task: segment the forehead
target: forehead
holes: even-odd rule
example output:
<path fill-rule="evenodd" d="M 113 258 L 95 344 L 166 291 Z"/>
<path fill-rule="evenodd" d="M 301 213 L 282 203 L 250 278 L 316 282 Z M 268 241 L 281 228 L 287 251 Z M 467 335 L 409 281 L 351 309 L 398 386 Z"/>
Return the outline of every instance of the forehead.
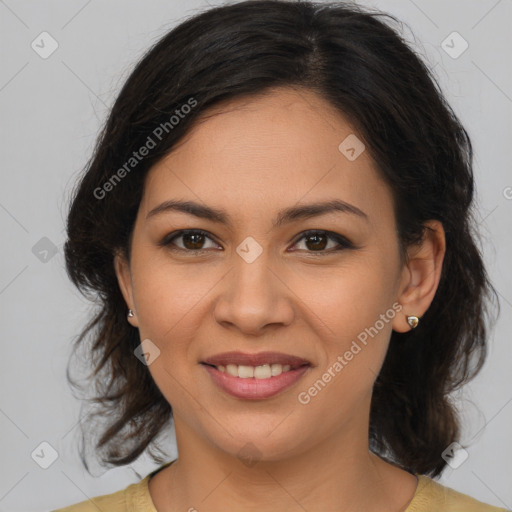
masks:
<path fill-rule="evenodd" d="M 391 193 L 377 171 L 368 151 L 363 151 L 355 160 L 347 158 L 339 146 L 349 137 L 357 137 L 350 123 L 326 101 L 311 91 L 282 88 L 263 95 L 226 102 L 206 111 L 172 152 L 153 166 L 147 177 L 143 203 L 146 213 L 160 202 L 172 199 L 187 199 L 226 209 L 228 205 L 237 217 L 254 214 L 274 216 L 274 211 L 295 204 L 338 198 L 365 210 L 383 211 L 391 206 Z"/>

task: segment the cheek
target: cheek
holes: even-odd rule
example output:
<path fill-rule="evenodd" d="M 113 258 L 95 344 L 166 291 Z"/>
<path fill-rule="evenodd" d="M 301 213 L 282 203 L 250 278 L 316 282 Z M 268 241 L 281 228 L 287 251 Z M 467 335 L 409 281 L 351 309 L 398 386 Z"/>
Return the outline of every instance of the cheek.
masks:
<path fill-rule="evenodd" d="M 153 337 L 163 342 L 168 338 L 180 341 L 183 336 L 187 337 L 186 333 L 187 325 L 193 324 L 192 319 L 197 315 L 197 311 L 208 294 L 219 280 L 216 272 L 201 271 L 206 267 L 185 262 L 181 264 L 174 262 L 164 254 L 149 256 L 142 254 L 138 257 L 134 256 L 133 266 L 134 286 L 134 293 L 139 322 L 139 328 L 142 336 Z M 174 336 L 175 330 L 180 332 L 179 339 Z"/>
<path fill-rule="evenodd" d="M 392 322 L 400 306 L 395 300 L 394 291 L 397 276 L 391 265 L 392 259 L 386 261 L 379 257 L 376 250 L 373 255 L 369 253 L 354 259 L 354 264 L 332 269 L 328 278 L 307 281 L 314 285 L 307 296 L 304 292 L 301 297 L 309 296 L 307 307 L 314 312 L 328 328 L 324 333 L 321 345 L 323 353 L 319 357 L 319 373 L 327 372 L 330 368 L 330 374 L 325 377 L 329 382 L 328 387 L 335 393 L 350 387 L 354 396 L 368 391 L 372 386 L 384 359 L 392 329 Z M 333 372 L 337 377 L 332 377 Z"/>
<path fill-rule="evenodd" d="M 179 410 L 183 408 L 193 410 L 194 406 L 189 397 L 183 390 L 183 384 L 191 381 L 191 369 L 197 364 L 197 356 L 194 352 L 194 341 L 197 337 L 198 327 L 204 319 L 204 305 L 208 291 L 212 289 L 216 281 L 213 276 L 199 276 L 194 272 L 192 264 L 179 265 L 160 255 L 134 254 L 132 262 L 134 294 L 141 341 L 148 339 L 155 344 L 159 351 L 158 355 L 148 368 L 154 381 L 169 403 Z"/>
<path fill-rule="evenodd" d="M 293 293 L 286 298 L 290 303 L 299 300 L 298 315 L 313 315 L 328 328 L 325 333 L 331 332 L 337 340 L 347 340 L 372 325 L 392 304 L 393 274 L 385 260 L 378 256 L 379 251 L 352 254 L 339 264 L 326 266 L 307 264 L 282 269 L 281 276 Z M 217 297 L 216 284 L 224 288 L 223 278 L 232 267 L 211 262 L 175 261 L 162 250 L 156 254 L 148 249 L 134 254 L 132 262 L 135 300 L 141 337 L 159 340 L 162 344 L 171 339 L 177 346 L 192 338 L 212 307 L 212 297 Z M 308 319 L 295 318 L 298 323 Z M 300 304 L 308 306 L 304 309 Z"/>
<path fill-rule="evenodd" d="M 353 336 L 371 325 L 393 305 L 396 275 L 386 263 L 377 258 L 368 255 L 354 255 L 353 260 L 349 263 L 318 272 L 314 275 L 303 275 L 302 279 L 295 278 L 295 284 L 298 294 L 329 328 L 333 332 L 344 337 Z"/>
<path fill-rule="evenodd" d="M 354 271 L 342 277 L 331 279 L 331 287 L 315 305 L 315 309 L 331 330 L 320 341 L 321 349 L 317 350 L 319 364 L 315 371 L 304 383 L 298 391 L 297 400 L 311 418 L 325 417 L 328 413 L 331 417 L 330 425 L 334 428 L 353 417 L 358 417 L 358 413 L 368 407 L 372 389 L 385 357 L 392 328 L 392 320 L 396 314 L 391 297 L 386 292 L 384 283 L 374 280 L 370 272 L 358 272 Z"/>

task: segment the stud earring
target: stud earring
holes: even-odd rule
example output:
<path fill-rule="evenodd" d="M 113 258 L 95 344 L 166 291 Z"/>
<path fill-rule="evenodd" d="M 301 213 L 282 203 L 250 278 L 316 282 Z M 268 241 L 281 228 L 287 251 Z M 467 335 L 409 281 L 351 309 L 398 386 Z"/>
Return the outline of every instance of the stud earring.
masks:
<path fill-rule="evenodd" d="M 128 312 L 127 317 L 130 318 L 134 317 L 134 314 L 131 308 L 130 310 L 129 308 Z"/>
<path fill-rule="evenodd" d="M 417 327 L 419 322 L 419 318 L 415 316 L 407 316 L 407 321 L 410 327 L 413 329 Z"/>

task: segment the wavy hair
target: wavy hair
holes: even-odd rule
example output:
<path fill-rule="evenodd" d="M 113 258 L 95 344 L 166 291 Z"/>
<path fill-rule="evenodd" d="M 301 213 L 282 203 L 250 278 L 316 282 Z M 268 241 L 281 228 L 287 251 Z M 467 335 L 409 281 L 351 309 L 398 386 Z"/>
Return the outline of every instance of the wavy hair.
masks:
<path fill-rule="evenodd" d="M 121 90 L 98 137 L 94 152 L 74 189 L 67 220 L 66 269 L 71 280 L 96 307 L 95 314 L 74 342 L 74 350 L 90 341 L 86 351 L 87 364 L 93 368 L 83 388 L 94 387 L 95 396 L 88 400 L 97 407 L 89 416 L 101 419 L 94 448 L 102 465 L 124 466 L 138 458 L 148 447 L 155 463 L 164 461 L 151 450 L 172 419 L 172 408 L 133 351 L 140 345 L 139 331 L 126 322 L 126 306 L 114 272 L 113 256 L 119 250 L 130 260 L 131 235 L 149 169 L 171 151 L 209 107 L 229 100 L 263 94 L 280 85 L 315 91 L 353 125 L 392 191 L 402 258 L 408 246 L 421 240 L 427 219 L 441 220 L 446 234 L 446 252 L 438 290 L 418 329 L 403 334 L 392 332 L 388 353 L 374 386 L 370 415 L 370 447 L 373 452 L 411 472 L 437 477 L 446 465 L 440 453 L 460 436 L 460 421 L 449 395 L 477 374 L 485 360 L 490 298 L 498 298 L 489 280 L 477 242 L 471 144 L 469 136 L 444 97 L 432 72 L 400 34 L 401 23 L 390 15 L 344 2 L 322 3 L 304 1 L 250 0 L 207 9 L 186 19 L 158 40 L 136 65 Z M 163 132 L 157 145 L 135 163 L 130 160 L 151 134 Z M 82 424 L 82 442 L 93 438 L 92 420 Z M 169 120 L 179 113 L 188 112 L 171 128 Z M 72 378 L 68 365 L 67 378 L 74 387 L 81 388 Z M 80 456 L 88 469 L 83 443 Z M 193 97 L 194 108 L 184 109 Z"/>

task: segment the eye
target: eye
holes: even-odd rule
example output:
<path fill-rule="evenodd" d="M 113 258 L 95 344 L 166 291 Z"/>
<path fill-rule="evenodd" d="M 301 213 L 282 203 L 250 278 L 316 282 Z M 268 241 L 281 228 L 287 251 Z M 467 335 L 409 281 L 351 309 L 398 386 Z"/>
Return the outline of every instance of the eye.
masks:
<path fill-rule="evenodd" d="M 312 253 L 319 253 L 318 255 L 328 254 L 342 250 L 354 248 L 354 245 L 346 238 L 336 233 L 319 230 L 311 230 L 304 232 L 295 245 L 302 240 L 307 240 L 304 245 L 306 246 L 306 251 Z M 325 249 L 327 248 L 329 240 L 337 243 L 327 251 Z"/>
<path fill-rule="evenodd" d="M 206 231 L 194 229 L 196 230 L 183 230 L 171 233 L 165 237 L 159 244 L 160 246 L 169 247 L 170 250 L 175 251 L 194 253 L 198 254 L 210 248 L 216 248 L 218 246 L 209 235 Z M 320 230 L 310 230 L 300 234 L 303 235 L 295 242 L 294 246 L 298 244 L 301 240 L 305 240 L 306 252 L 313 253 L 319 253 L 315 255 L 330 254 L 345 249 L 351 249 L 355 247 L 348 239 L 336 233 Z M 214 245 L 206 248 L 204 245 L 206 240 L 210 240 Z M 327 250 L 330 241 L 336 244 Z M 174 242 L 181 239 L 180 245 Z"/>
<path fill-rule="evenodd" d="M 183 231 L 178 231 L 166 236 L 159 244 L 162 246 L 171 246 L 169 250 L 174 250 L 184 252 L 192 252 L 199 253 L 206 249 L 203 245 L 204 245 L 206 239 L 213 241 L 206 231 L 199 230 L 181 230 Z M 182 241 L 183 246 L 171 247 L 177 245 L 173 242 L 180 239 L 184 240 Z"/>

